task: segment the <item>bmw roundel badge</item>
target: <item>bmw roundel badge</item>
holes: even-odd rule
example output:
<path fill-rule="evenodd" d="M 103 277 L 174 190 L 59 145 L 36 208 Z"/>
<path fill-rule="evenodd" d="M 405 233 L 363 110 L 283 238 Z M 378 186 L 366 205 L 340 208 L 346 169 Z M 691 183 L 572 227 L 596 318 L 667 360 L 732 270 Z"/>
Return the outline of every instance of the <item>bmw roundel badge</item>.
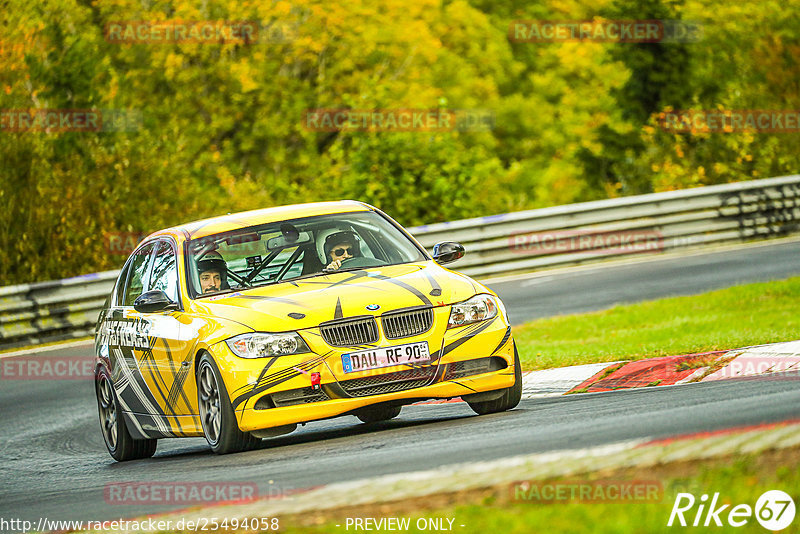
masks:
<path fill-rule="evenodd" d="M 366 306 L 367 311 L 368 310 L 373 311 L 380 309 L 380 305 L 376 304 L 370 304 Z"/>

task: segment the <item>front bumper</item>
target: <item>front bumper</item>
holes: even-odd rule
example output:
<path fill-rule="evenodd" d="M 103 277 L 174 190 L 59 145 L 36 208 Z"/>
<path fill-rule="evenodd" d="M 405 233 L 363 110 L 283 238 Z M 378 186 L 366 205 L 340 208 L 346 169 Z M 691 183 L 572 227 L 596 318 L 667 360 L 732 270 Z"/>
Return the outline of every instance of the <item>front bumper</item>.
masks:
<path fill-rule="evenodd" d="M 509 369 L 484 374 L 455 381 L 447 381 L 403 391 L 348 399 L 333 399 L 311 404 L 306 404 L 261 410 L 247 409 L 238 412 L 240 430 L 250 431 L 329 418 L 352 412 L 364 407 L 380 403 L 406 404 L 420 400 L 435 398 L 446 399 L 477 392 L 491 391 L 510 387 L 514 382 L 513 367 Z"/>
<path fill-rule="evenodd" d="M 432 364 L 411 369 L 407 366 L 396 366 L 378 370 L 344 373 L 340 356 L 355 349 L 337 349 L 326 344 L 316 329 L 301 332 L 313 352 L 309 354 L 250 360 L 239 358 L 232 354 L 225 343 L 214 345 L 212 351 L 219 367 L 242 431 L 251 431 L 329 418 L 353 412 L 361 408 L 380 403 L 408 404 L 419 400 L 435 398 L 442 399 L 506 388 L 514 385 L 514 350 L 510 327 L 501 314 L 485 322 L 448 330 L 446 325 L 450 307 L 436 308 L 432 329 L 424 334 L 399 340 L 386 340 L 383 336 L 375 346 L 382 347 L 426 341 L 435 360 Z M 409 380 L 398 386 L 394 378 L 408 373 L 418 373 L 420 380 Z M 312 387 L 311 373 L 319 373 L 322 382 L 319 388 Z M 304 400 L 285 402 L 294 395 L 304 396 Z M 395 381 L 395 385 L 380 386 Z"/>

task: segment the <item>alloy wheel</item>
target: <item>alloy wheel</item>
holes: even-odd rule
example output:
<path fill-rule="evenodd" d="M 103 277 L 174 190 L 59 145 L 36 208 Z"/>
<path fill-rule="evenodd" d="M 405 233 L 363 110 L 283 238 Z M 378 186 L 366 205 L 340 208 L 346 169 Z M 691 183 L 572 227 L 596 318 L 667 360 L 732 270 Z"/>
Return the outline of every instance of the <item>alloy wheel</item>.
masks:
<path fill-rule="evenodd" d="M 116 448 L 118 439 L 117 420 L 117 411 L 111 384 L 107 378 L 104 376 L 100 378 L 99 391 L 100 408 L 103 434 L 108 446 L 112 450 Z"/>
<path fill-rule="evenodd" d="M 212 443 L 216 443 L 219 439 L 221 424 L 220 401 L 219 389 L 216 378 L 210 366 L 205 364 L 201 370 L 200 385 L 200 411 L 203 428 L 206 434 L 207 439 Z"/>

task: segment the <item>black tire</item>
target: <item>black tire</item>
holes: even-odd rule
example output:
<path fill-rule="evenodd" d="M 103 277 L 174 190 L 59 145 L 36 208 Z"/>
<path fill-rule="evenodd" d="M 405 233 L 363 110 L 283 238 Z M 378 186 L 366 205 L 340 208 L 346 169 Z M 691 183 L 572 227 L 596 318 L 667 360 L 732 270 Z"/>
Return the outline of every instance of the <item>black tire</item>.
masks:
<path fill-rule="evenodd" d="M 203 431 L 212 451 L 218 454 L 225 454 L 250 450 L 258 446 L 261 440 L 239 429 L 224 382 L 212 357 L 207 353 L 201 357 L 197 370 L 197 381 L 198 403 Z"/>
<path fill-rule="evenodd" d="M 496 413 L 512 409 L 518 405 L 521 399 L 522 391 L 522 385 L 521 368 L 518 354 L 516 344 L 514 344 L 514 351 L 515 381 L 514 385 L 506 389 L 504 394 L 500 397 L 491 401 L 475 402 L 468 402 L 471 409 L 480 415 Z"/>
<path fill-rule="evenodd" d="M 97 371 L 95 383 L 101 429 L 106 446 L 111 456 L 116 460 L 120 462 L 153 457 L 157 447 L 157 439 L 134 439 L 131 435 L 126 426 L 122 411 L 108 371 L 103 367 Z"/>
<path fill-rule="evenodd" d="M 381 407 L 377 407 L 363 410 L 363 411 L 356 414 L 357 418 L 364 423 L 373 423 L 390 420 L 398 416 L 401 412 L 402 406 L 385 406 Z"/>

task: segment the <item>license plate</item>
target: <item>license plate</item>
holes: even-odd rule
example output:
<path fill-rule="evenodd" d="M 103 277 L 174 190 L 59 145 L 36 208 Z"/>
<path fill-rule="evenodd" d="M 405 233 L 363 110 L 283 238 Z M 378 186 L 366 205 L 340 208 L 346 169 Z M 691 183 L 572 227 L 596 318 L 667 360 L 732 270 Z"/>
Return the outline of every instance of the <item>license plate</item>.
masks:
<path fill-rule="evenodd" d="M 427 342 L 419 342 L 410 344 L 370 349 L 341 355 L 344 372 L 348 373 L 406 364 L 424 363 L 431 360 Z"/>

